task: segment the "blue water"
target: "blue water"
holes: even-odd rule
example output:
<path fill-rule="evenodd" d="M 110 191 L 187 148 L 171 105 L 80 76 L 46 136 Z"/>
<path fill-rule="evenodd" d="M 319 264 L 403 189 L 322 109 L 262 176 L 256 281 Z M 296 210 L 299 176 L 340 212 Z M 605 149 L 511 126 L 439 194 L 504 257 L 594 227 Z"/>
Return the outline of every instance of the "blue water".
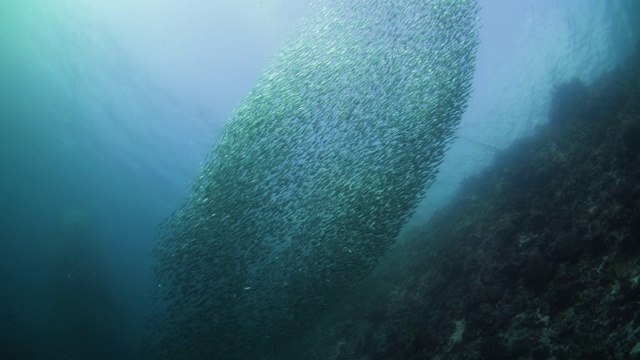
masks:
<path fill-rule="evenodd" d="M 0 6 L 0 237 L 0 354 L 21 354 L 26 358 L 79 358 L 84 350 L 70 349 L 80 338 L 108 349 L 104 358 L 136 358 L 144 321 L 149 312 L 154 228 L 176 209 L 230 114 L 249 91 L 307 7 L 300 2 L 233 1 L 226 4 L 126 2 L 118 1 L 85 3 L 79 0 L 28 1 L 4 0 Z M 477 57 L 474 90 L 457 136 L 437 179 L 410 223 L 420 223 L 451 197 L 461 179 L 488 164 L 495 149 L 502 149 L 546 120 L 552 86 L 577 76 L 586 82 L 620 62 L 639 39 L 640 9 L 636 1 L 535 1 L 481 0 L 481 42 Z M 66 331 L 73 325 L 102 332 L 86 333 L 81 337 Z M 91 249 L 76 246 L 80 236 Z M 74 295 L 72 299 L 61 297 L 61 293 Z"/>

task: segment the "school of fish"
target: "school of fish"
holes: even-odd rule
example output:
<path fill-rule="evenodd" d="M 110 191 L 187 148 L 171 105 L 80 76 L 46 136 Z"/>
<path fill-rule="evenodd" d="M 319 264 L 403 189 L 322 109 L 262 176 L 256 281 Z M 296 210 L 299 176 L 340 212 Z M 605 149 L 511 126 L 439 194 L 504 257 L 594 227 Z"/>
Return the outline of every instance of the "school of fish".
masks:
<path fill-rule="evenodd" d="M 306 330 L 352 286 L 368 274 L 384 256 L 435 177 L 463 113 L 470 93 L 478 44 L 478 3 L 474 0 L 315 0 L 282 49 L 269 63 L 260 79 L 229 119 L 182 205 L 160 225 L 154 255 L 155 314 L 148 323 L 146 339 L 147 357 L 157 359 L 267 359 Z"/>

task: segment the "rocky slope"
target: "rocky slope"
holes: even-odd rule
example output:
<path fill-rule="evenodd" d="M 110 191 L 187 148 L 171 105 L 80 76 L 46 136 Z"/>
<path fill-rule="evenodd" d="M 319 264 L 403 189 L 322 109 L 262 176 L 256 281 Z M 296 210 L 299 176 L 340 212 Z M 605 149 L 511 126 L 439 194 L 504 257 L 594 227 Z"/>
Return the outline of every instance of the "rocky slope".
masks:
<path fill-rule="evenodd" d="M 637 51 L 628 61 L 588 86 L 576 79 L 555 89 L 548 124 L 540 126 L 535 135 L 524 139 L 496 155 L 493 165 L 465 182 L 451 205 L 437 213 L 423 228 L 415 230 L 374 274 L 354 290 L 353 294 L 284 357 L 337 359 L 640 359 L 640 55 Z"/>

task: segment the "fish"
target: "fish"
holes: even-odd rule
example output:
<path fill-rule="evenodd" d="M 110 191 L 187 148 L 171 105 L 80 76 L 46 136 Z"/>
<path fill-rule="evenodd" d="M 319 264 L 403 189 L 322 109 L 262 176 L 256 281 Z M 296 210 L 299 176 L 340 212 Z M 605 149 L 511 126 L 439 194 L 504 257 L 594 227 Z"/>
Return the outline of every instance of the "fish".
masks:
<path fill-rule="evenodd" d="M 154 277 L 156 309 L 147 327 L 146 357 L 154 359 L 185 359 L 208 358 L 241 359 L 269 358 L 317 320 L 342 294 L 372 271 L 389 250 L 400 230 L 438 174 L 439 166 L 458 126 L 470 94 L 479 39 L 477 19 L 479 8 L 476 0 L 368 0 L 317 0 L 267 67 L 250 92 L 231 115 L 181 206 L 159 225 L 154 250 Z"/>

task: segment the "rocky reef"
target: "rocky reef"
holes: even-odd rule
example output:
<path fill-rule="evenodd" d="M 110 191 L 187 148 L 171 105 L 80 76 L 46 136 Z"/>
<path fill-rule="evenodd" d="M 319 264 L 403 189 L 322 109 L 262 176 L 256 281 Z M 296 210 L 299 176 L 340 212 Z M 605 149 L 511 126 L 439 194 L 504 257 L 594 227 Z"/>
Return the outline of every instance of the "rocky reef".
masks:
<path fill-rule="evenodd" d="M 626 62 L 587 85 L 576 79 L 554 88 L 548 123 L 540 126 L 534 134 L 497 153 L 493 164 L 480 173 L 467 179 L 450 205 L 437 213 L 422 227 L 412 230 L 389 258 L 328 317 L 295 346 L 297 358 L 329 359 L 640 359 L 640 53 L 636 52 Z"/>

